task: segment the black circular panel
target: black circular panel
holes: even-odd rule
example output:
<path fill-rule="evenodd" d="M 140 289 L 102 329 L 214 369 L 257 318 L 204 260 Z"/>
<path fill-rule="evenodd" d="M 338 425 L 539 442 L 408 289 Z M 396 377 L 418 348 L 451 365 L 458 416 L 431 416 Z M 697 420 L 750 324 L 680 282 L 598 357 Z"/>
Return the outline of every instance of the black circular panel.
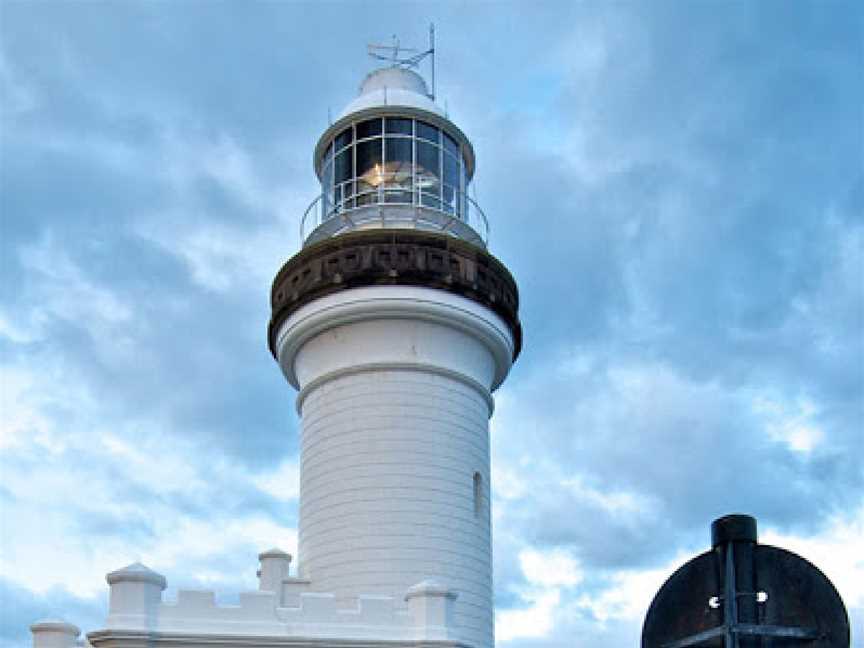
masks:
<path fill-rule="evenodd" d="M 755 626 L 754 635 L 739 633 L 740 645 L 755 646 L 825 648 L 847 648 L 850 644 L 850 627 L 845 607 L 833 584 L 816 567 L 796 554 L 777 547 L 732 541 L 742 554 L 752 550 L 752 587 L 738 589 L 736 604 L 755 608 L 755 619 L 751 619 L 745 626 Z M 725 546 L 719 546 L 688 562 L 673 574 L 660 589 L 649 608 L 643 628 L 642 648 L 666 648 L 692 646 L 707 648 L 726 648 L 724 635 L 709 637 L 712 631 L 724 625 Z M 686 643 L 687 637 L 695 642 Z"/>

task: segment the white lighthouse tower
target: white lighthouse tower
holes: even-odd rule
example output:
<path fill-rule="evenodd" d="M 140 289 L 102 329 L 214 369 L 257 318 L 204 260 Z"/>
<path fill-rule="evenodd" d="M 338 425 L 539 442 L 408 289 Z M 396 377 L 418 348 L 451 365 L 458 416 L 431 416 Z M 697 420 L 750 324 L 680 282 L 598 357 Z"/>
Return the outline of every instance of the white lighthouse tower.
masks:
<path fill-rule="evenodd" d="M 423 79 L 411 69 L 391 67 L 372 72 L 362 83 L 359 95 L 320 137 L 313 161 L 322 185 L 321 198 L 304 220 L 304 249 L 285 264 L 273 283 L 270 346 L 290 384 L 300 390 L 296 405 L 302 418 L 299 535 L 299 577 L 310 580 L 311 588 L 347 599 L 369 594 L 404 597 L 411 587 L 432 580 L 453 598 L 453 637 L 478 648 L 494 645 L 491 566 L 489 418 L 493 409 L 492 393 L 506 377 L 520 346 L 516 285 L 505 267 L 486 251 L 486 219 L 466 194 L 476 163 L 471 142 L 431 99 Z"/>
<path fill-rule="evenodd" d="M 486 250 L 488 223 L 467 192 L 476 160 L 471 142 L 435 103 L 422 77 L 394 59 L 394 65 L 368 74 L 356 97 L 318 140 L 313 163 L 323 190 L 302 219 L 303 248 L 283 265 L 272 285 L 269 346 L 289 383 L 299 391 L 296 403 L 301 419 L 298 572 L 291 574 L 291 556 L 275 548 L 260 554 L 259 590 L 240 594 L 239 605 L 218 605 L 214 592 L 180 590 L 175 600 L 163 600 L 167 579 L 138 562 L 107 575 L 111 600 L 104 628 L 87 634 L 85 644 L 97 648 L 143 648 L 155 645 L 191 647 L 400 648 L 492 648 L 494 641 L 491 552 L 489 419 L 493 410 L 492 392 L 504 381 L 521 345 L 517 287 L 507 269 Z M 79 629 L 59 619 L 32 625 L 35 648 L 73 648 Z"/>

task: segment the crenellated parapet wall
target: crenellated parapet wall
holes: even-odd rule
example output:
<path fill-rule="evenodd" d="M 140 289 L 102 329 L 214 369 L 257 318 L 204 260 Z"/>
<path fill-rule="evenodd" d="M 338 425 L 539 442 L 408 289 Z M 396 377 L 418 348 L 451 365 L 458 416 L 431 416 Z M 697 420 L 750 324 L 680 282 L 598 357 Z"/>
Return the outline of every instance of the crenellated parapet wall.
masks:
<path fill-rule="evenodd" d="M 386 596 L 361 596 L 349 602 L 330 594 L 304 591 L 310 582 L 288 576 L 289 555 L 277 550 L 261 553 L 260 591 L 240 593 L 237 605 L 219 605 L 214 592 L 201 590 L 179 590 L 175 601 L 164 601 L 162 595 L 167 583 L 163 576 L 138 563 L 108 574 L 107 579 L 110 586 L 109 612 L 104 629 L 89 634 L 88 639 L 94 648 L 116 646 L 134 637 L 145 638 L 210 636 L 260 638 L 275 637 L 308 640 L 310 646 L 334 645 L 339 641 L 360 641 L 365 646 L 451 646 L 464 645 L 453 640 L 453 603 L 458 595 L 439 582 L 424 581 L 411 588 L 401 600 Z M 68 624 L 49 627 L 34 627 L 34 648 L 72 648 L 78 629 Z"/>

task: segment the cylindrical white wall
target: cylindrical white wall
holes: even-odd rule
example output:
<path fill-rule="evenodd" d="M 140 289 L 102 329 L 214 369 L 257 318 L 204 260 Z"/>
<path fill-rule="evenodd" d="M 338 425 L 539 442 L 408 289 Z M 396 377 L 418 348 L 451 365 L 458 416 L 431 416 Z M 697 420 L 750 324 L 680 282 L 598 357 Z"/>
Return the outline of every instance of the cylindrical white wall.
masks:
<path fill-rule="evenodd" d="M 314 589 L 348 597 L 369 594 L 404 596 L 409 587 L 433 576 L 458 592 L 454 621 L 466 629 L 466 639 L 479 646 L 491 645 L 491 561 L 488 495 L 483 496 L 480 509 L 475 516 L 473 476 L 478 471 L 485 485 L 489 480 L 488 409 L 485 401 L 470 387 L 454 379 L 418 370 L 386 370 L 349 375 L 327 382 L 308 396 L 303 407 L 299 548 L 303 576 L 311 580 Z"/>
<path fill-rule="evenodd" d="M 455 638 L 479 648 L 491 648 L 493 642 L 488 419 L 491 413 L 491 390 L 507 375 L 513 344 L 508 328 L 493 312 L 469 300 L 439 290 L 392 286 L 353 289 L 317 300 L 294 314 L 281 329 L 279 339 L 280 363 L 290 380 L 301 387 L 299 402 L 302 419 L 300 512 L 298 556 L 301 576 L 311 580 L 311 589 L 347 598 L 366 594 L 394 596 L 401 600 L 412 585 L 434 578 L 459 594 L 454 606 Z"/>

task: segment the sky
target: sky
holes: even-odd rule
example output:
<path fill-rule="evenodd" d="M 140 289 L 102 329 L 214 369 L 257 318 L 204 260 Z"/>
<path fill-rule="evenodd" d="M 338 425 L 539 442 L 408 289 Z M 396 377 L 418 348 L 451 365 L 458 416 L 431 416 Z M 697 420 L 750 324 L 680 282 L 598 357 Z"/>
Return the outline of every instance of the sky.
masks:
<path fill-rule="evenodd" d="M 864 647 L 864 18 L 861 4 L 835 2 L 603 2 L 561 3 L 14 2 L 0 1 L 0 421 L 0 648 L 29 647 L 29 623 L 58 615 L 89 631 L 99 628 L 108 610 L 104 574 L 139 559 L 168 578 L 168 598 L 180 587 L 216 589 L 222 602 L 256 586 L 257 553 L 271 546 L 296 550 L 298 447 L 294 395 L 266 348 L 269 284 L 283 262 L 300 249 L 299 219 L 318 191 L 310 159 L 318 137 L 373 67 L 365 45 L 399 36 L 403 44 L 424 45 L 429 22 L 436 24 L 438 97 L 474 144 L 478 158 L 474 194 L 490 220 L 490 250 L 511 269 L 520 287 L 525 349 L 497 397 L 491 426 L 497 645 L 503 648 L 633 647 L 655 590 L 685 561 L 709 548 L 709 523 L 724 513 L 743 512 L 758 518 L 760 541 L 798 552 L 833 580 L 849 610 L 856 648 Z"/>

